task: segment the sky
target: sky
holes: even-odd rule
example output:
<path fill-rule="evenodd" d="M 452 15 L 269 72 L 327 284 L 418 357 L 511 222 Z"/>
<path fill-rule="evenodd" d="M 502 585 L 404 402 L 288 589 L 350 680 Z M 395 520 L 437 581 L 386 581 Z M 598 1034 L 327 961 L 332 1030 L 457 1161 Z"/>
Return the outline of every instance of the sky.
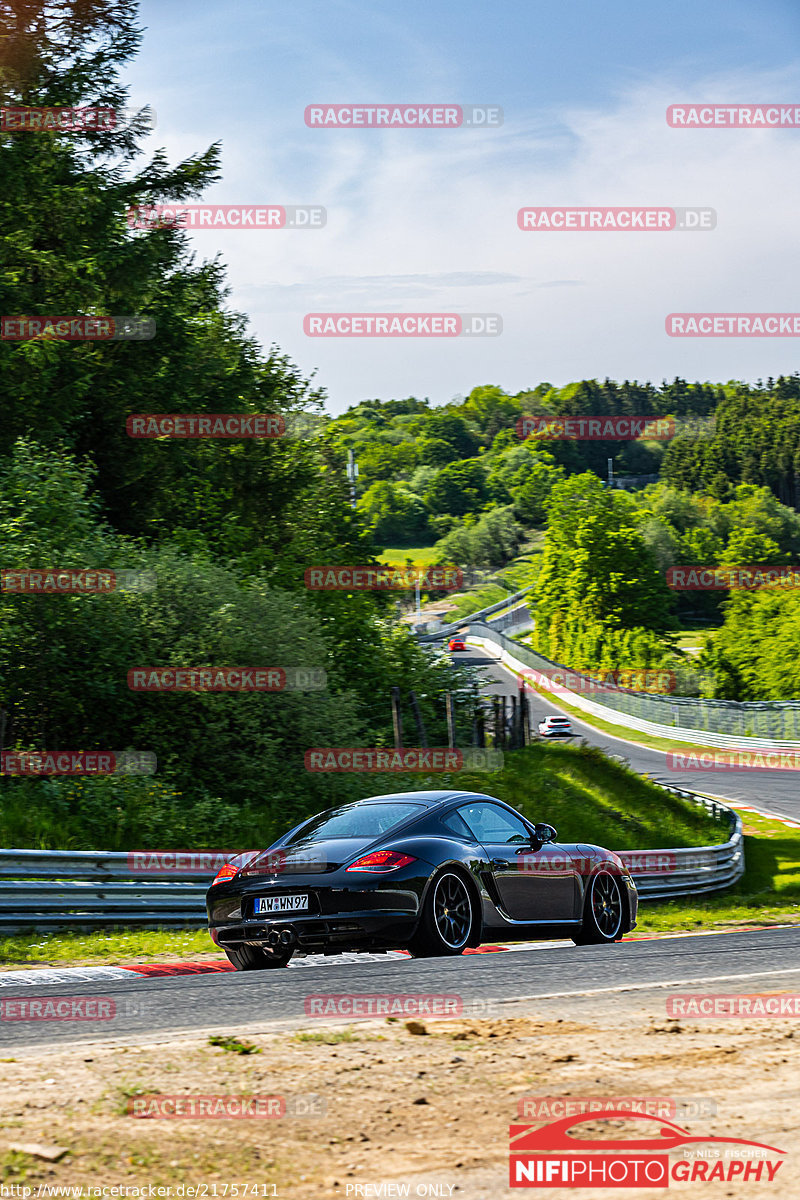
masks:
<path fill-rule="evenodd" d="M 289 5 L 268 0 L 143 0 L 143 48 L 126 72 L 132 102 L 155 108 L 157 125 L 143 148 L 163 147 L 173 163 L 220 141 L 224 176 L 202 198 L 212 204 L 320 205 L 327 211 L 324 229 L 196 230 L 190 234 L 199 258 L 220 257 L 227 266 L 231 308 L 249 315 L 252 332 L 266 348 L 274 343 L 326 392 L 332 414 L 368 398 L 426 397 L 440 405 L 489 383 L 514 393 L 546 381 L 558 386 L 580 378 L 755 380 L 798 370 L 797 337 L 669 337 L 664 322 L 669 312 L 788 313 L 800 309 L 795 281 L 800 167 L 800 129 L 674 129 L 665 120 L 669 104 L 800 104 L 800 5 L 779 0 L 675 0 L 669 5 L 589 0 L 496 0 L 495 5 L 449 0 L 295 0 Z M 636 232 L 519 230 L 518 209 L 539 206 L 708 206 L 717 213 L 714 230 Z M 443 338 L 310 337 L 303 330 L 306 313 L 496 313 L 503 319 L 500 336 Z M 305 106 L 368 103 L 499 105 L 503 124 L 466 128 L 308 128 Z"/>

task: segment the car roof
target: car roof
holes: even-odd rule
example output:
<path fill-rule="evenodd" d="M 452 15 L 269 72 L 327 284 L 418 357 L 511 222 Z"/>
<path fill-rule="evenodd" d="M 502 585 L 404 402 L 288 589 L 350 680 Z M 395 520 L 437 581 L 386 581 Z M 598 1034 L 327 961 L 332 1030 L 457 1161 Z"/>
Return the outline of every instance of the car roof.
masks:
<path fill-rule="evenodd" d="M 419 803 L 429 808 L 433 808 L 448 801 L 472 800 L 476 799 L 495 800 L 496 798 L 485 794 L 449 789 L 385 794 L 376 796 L 367 797 L 355 803 L 363 804 L 378 802 L 396 802 L 401 801 Z"/>

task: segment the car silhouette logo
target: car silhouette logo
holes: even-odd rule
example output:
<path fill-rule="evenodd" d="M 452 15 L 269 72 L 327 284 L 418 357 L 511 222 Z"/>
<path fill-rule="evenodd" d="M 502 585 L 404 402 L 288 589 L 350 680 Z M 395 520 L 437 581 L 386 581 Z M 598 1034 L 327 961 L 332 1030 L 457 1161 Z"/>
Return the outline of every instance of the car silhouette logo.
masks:
<path fill-rule="evenodd" d="M 529 1125 L 510 1125 L 510 1153 L 517 1154 L 556 1151 L 584 1152 L 588 1150 L 606 1151 L 611 1150 L 634 1151 L 650 1150 L 664 1152 L 684 1145 L 705 1143 L 732 1144 L 758 1148 L 778 1154 L 785 1154 L 783 1150 L 761 1143 L 739 1138 L 721 1137 L 714 1135 L 696 1136 L 671 1121 L 625 1110 L 603 1110 L 602 1116 L 582 1114 L 567 1117 L 540 1127 Z M 568 1131 L 574 1126 L 598 1121 L 612 1119 L 645 1121 L 658 1125 L 658 1134 L 644 1138 L 623 1138 L 617 1139 L 583 1138 L 571 1135 Z"/>

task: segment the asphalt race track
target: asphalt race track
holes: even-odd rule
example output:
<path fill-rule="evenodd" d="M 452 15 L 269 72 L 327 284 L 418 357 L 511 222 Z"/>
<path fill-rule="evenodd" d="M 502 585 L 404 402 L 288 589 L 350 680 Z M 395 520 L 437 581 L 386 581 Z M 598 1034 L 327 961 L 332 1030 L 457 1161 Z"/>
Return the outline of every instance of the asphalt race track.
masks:
<path fill-rule="evenodd" d="M 625 757 L 632 769 L 657 781 L 700 793 L 745 804 L 800 821 L 800 774 L 791 770 L 723 771 L 700 770 L 686 771 L 668 768 L 666 753 L 646 748 L 602 732 L 570 715 L 577 736 L 610 752 Z M 484 693 L 515 695 L 518 690 L 517 678 L 488 654 L 470 646 L 467 652 L 453 655 L 459 662 L 484 667 L 487 680 Z M 561 713 L 556 700 L 548 701 L 539 694 L 528 691 L 533 726 L 546 716 Z"/>
<path fill-rule="evenodd" d="M 601 1004 L 621 1005 L 626 998 L 648 1008 L 655 1017 L 666 1018 L 665 999 L 670 992 L 796 992 L 800 983 L 800 928 L 774 927 L 769 929 L 627 941 L 607 947 L 539 943 L 519 951 L 428 960 L 397 958 L 342 963 L 330 957 L 312 968 L 149 978 L 78 977 L 75 982 L 36 983 L 33 970 L 14 982 L 9 973 L 0 977 L 0 1003 L 18 997 L 100 997 L 113 1000 L 117 1012 L 110 1020 L 0 1020 L 0 1048 L 3 1052 L 99 1041 L 128 1042 L 159 1041 L 206 1032 L 266 1032 L 328 1025 L 305 1013 L 307 997 L 334 994 L 446 994 L 462 998 L 465 1016 L 488 1018 L 526 1014 L 587 1015 Z"/>

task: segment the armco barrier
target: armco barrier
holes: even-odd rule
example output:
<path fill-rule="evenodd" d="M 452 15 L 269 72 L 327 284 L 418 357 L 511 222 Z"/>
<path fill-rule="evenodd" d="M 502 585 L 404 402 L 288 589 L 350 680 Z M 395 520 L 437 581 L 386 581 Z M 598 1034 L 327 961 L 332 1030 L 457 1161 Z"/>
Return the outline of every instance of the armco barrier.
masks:
<path fill-rule="evenodd" d="M 609 687 L 600 691 L 603 700 L 591 699 L 581 693 L 559 689 L 559 694 L 565 702 L 609 723 L 685 743 L 716 747 L 780 750 L 800 749 L 800 741 L 753 735 L 759 727 L 794 731 L 800 735 L 800 701 L 766 703 L 745 703 L 663 696 Z M 499 660 L 516 674 L 534 671 L 541 672 L 543 677 L 536 685 L 548 691 L 547 672 L 568 672 L 576 676 L 580 674 L 561 664 L 555 663 L 483 622 L 471 622 L 465 633 L 473 643 L 484 649 L 497 648 Z M 714 726 L 725 724 L 732 732 L 721 732 Z M 590 694 L 598 696 L 597 684 L 591 688 Z"/>
<path fill-rule="evenodd" d="M 529 593 L 531 587 L 527 587 L 517 592 L 512 594 L 507 597 L 473 613 L 469 614 L 461 620 L 449 623 L 432 633 L 418 635 L 418 640 L 423 643 L 440 641 L 463 629 L 466 625 L 483 619 L 506 608 L 511 608 L 515 606 L 524 607 L 524 604 L 518 605 Z"/>
<path fill-rule="evenodd" d="M 132 869 L 126 852 L 0 850 L 0 930 L 6 933 L 27 929 L 95 928 L 119 925 L 201 927 L 205 922 L 205 894 L 214 872 L 203 873 L 148 869 L 146 880 Z M 642 851 L 653 859 L 665 855 L 671 860 L 669 873 L 650 873 L 631 868 L 642 898 L 654 900 L 720 890 L 737 881 L 744 869 L 741 818 L 723 804 L 674 788 L 666 789 L 704 806 L 724 825 L 729 838 L 722 844 L 706 847 Z"/>
<path fill-rule="evenodd" d="M 203 923 L 205 894 L 213 873 L 201 875 L 196 872 L 178 873 L 172 870 L 148 871 L 146 876 L 132 870 L 127 852 L 20 850 L 0 850 L 0 928 L 6 932 L 32 926 L 38 929 L 77 927 L 93 928 L 115 925 L 139 925 L 198 926 Z"/>

